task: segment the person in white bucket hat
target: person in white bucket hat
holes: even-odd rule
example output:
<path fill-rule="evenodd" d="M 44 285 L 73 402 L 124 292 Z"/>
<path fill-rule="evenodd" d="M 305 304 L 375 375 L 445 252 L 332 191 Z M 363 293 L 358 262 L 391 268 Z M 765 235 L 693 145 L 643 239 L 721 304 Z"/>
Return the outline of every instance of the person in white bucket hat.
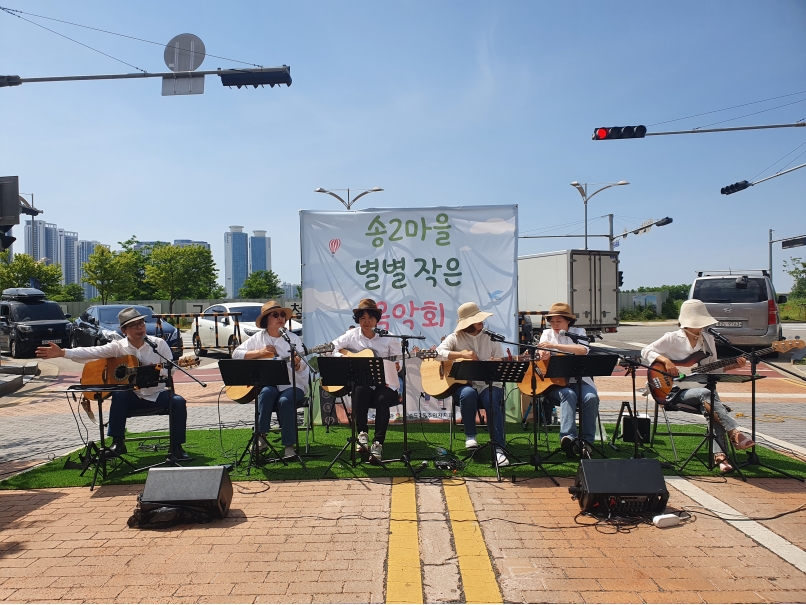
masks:
<path fill-rule="evenodd" d="M 703 362 L 711 363 L 717 360 L 717 351 L 713 336 L 703 330 L 718 322 L 710 314 L 702 301 L 692 298 L 682 304 L 679 316 L 679 329 L 665 334 L 642 350 L 642 357 L 649 364 L 659 361 L 664 364 L 666 373 L 677 376 L 680 372 L 673 360 L 682 360 L 697 352 L 701 351 L 710 354 Z M 714 405 L 715 431 L 719 448 L 726 451 L 725 435 L 727 435 L 736 449 L 743 450 L 748 449 L 755 445 L 753 441 L 738 430 L 738 424 L 717 396 Z M 666 405 L 694 408 L 707 417 L 710 403 L 710 391 L 698 383 L 689 381 L 682 381 L 677 385 L 680 389 L 671 401 Z M 734 470 L 723 450 L 714 453 L 714 461 L 723 473 Z M 741 356 L 735 364 L 722 369 L 727 370 L 744 366 L 747 361 Z"/>

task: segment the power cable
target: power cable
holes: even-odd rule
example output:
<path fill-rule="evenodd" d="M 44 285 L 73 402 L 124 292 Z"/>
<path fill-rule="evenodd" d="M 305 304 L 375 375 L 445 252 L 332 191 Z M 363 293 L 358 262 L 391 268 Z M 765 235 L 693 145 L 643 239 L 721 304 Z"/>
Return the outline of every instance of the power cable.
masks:
<path fill-rule="evenodd" d="M 114 32 L 93 27 L 57 19 L 29 13 L 22 11 L 0 7 L 0 9 L 9 12 L 18 13 L 71 25 L 129 39 L 164 47 L 165 44 Z M 264 66 L 251 63 L 211 54 L 205 52 L 205 56 L 243 64 L 261 68 Z M 180 50 L 190 52 L 190 49 L 185 49 L 177 47 Z"/>
<path fill-rule="evenodd" d="M 23 17 L 10 11 L 13 9 L 7 9 L 3 7 L 0 7 L 1 10 L 12 16 L 14 16 L 34 25 L 64 38 L 91 50 L 135 69 L 143 73 L 148 73 L 147 71 L 140 68 L 115 57 L 69 37 Z"/>
<path fill-rule="evenodd" d="M 806 141 L 805 141 L 791 151 L 786 154 L 778 160 L 755 175 L 750 179 L 748 179 L 752 182 L 759 176 L 783 160 L 788 156 L 796 151 L 801 147 L 806 144 Z M 778 171 L 779 173 L 786 168 L 786 166 Z M 801 154 L 794 159 L 799 158 Z"/>
<path fill-rule="evenodd" d="M 651 124 L 649 126 L 659 125 L 701 116 L 708 115 L 714 113 L 761 103 L 782 98 L 784 98 L 801 94 L 806 94 L 806 91 L 799 91 L 801 92 L 791 93 L 762 100 L 742 104 L 722 109 L 705 112 L 684 117 Z"/>
<path fill-rule="evenodd" d="M 692 130 L 698 130 L 712 126 L 720 124 L 751 116 L 770 111 L 795 104 L 804 102 L 806 99 L 802 99 L 800 100 L 770 108 L 724 120 L 702 126 L 696 127 Z"/>

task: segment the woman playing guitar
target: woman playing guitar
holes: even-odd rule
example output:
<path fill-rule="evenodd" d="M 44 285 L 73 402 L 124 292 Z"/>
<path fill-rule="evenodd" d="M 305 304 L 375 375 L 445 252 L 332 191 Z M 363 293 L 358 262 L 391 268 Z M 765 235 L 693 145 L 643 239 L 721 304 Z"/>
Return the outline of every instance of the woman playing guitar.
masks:
<path fill-rule="evenodd" d="M 717 353 L 714 339 L 710 334 L 703 332 L 704 328 L 716 324 L 717 320 L 710 315 L 704 303 L 695 299 L 684 301 L 681 307 L 679 318 L 680 329 L 666 334 L 642 350 L 642 356 L 649 365 L 655 365 L 667 374 L 678 376 L 680 372 L 674 360 L 680 363 L 685 359 L 701 352 L 709 355 L 707 362 L 717 361 Z M 737 422 L 733 419 L 717 396 L 715 400 L 714 408 L 715 430 L 718 444 L 723 451 L 726 445 L 724 439 L 726 433 L 736 448 L 742 450 L 751 448 L 755 443 L 739 431 Z M 680 405 L 694 408 L 707 416 L 710 403 L 710 391 L 699 386 L 699 383 L 682 381 L 679 385 L 679 390 L 665 404 Z M 714 456 L 714 461 L 723 473 L 733 470 L 724 452 L 716 452 Z M 736 363 L 723 369 L 730 369 L 745 366 L 746 360 L 740 356 Z"/>
<path fill-rule="evenodd" d="M 289 358 L 289 383 L 291 382 L 290 371 L 296 371 L 296 393 L 290 384 L 263 387 L 258 397 L 258 449 L 262 451 L 268 449 L 266 435 L 269 431 L 272 412 L 276 410 L 281 424 L 281 439 L 285 448 L 284 457 L 295 456 L 294 446 L 296 439 L 296 403 L 305 398 L 307 392 L 309 371 L 307 364 L 303 364 L 300 357 L 295 356 L 291 362 L 291 346 L 284 338 L 289 338 L 299 352 L 304 351 L 302 342 L 297 335 L 289 331 L 280 333 L 285 323 L 291 319 L 293 313 L 290 308 L 285 308 L 275 301 L 271 300 L 263 305 L 255 324 L 264 329 L 256 333 L 236 348 L 232 355 L 232 359 Z"/>

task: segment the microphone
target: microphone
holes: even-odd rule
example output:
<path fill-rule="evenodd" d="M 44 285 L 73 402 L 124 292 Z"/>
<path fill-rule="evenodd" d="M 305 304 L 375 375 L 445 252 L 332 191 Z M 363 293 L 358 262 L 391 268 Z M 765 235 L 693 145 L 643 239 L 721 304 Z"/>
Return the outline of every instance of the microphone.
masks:
<path fill-rule="evenodd" d="M 490 337 L 492 341 L 497 342 L 502 342 L 506 339 L 503 335 L 496 333 L 486 328 L 481 331 Z"/>
<path fill-rule="evenodd" d="M 290 344 L 290 339 L 288 335 L 288 330 L 284 327 L 279 328 L 279 332 L 282 337 L 286 342 Z"/>
<path fill-rule="evenodd" d="M 371 330 L 375 333 L 380 336 L 385 336 L 389 334 L 389 331 L 381 328 L 376 327 Z"/>
<path fill-rule="evenodd" d="M 157 350 L 157 344 L 149 339 L 147 336 L 144 336 L 144 342 L 150 346 L 156 353 Z"/>
<path fill-rule="evenodd" d="M 590 344 L 590 338 L 586 335 L 582 335 L 569 332 L 565 330 L 559 330 L 559 337 L 565 336 L 571 339 L 573 342 L 578 344 L 581 340 L 586 344 Z"/>
<path fill-rule="evenodd" d="M 732 345 L 731 341 L 724 336 L 720 333 L 715 330 L 714 328 L 709 326 L 710 327 L 705 328 L 705 331 L 712 335 L 715 339 L 723 344 Z"/>

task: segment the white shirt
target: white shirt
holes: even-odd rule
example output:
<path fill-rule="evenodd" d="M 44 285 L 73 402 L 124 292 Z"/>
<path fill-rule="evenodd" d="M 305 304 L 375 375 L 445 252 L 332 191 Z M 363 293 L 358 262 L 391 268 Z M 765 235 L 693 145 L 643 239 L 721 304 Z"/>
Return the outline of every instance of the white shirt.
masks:
<path fill-rule="evenodd" d="M 578 344 L 586 349 L 586 355 L 589 351 L 589 347 L 581 343 L 575 343 L 572 339 L 567 336 L 559 336 L 559 332 L 552 329 L 546 329 L 541 333 L 540 343 L 571 345 Z M 583 336 L 586 336 L 586 332 L 583 328 L 569 327 L 566 332 Z M 583 377 L 582 381 L 592 386 L 595 386 L 593 379 L 590 377 Z M 567 379 L 568 384 L 576 383 L 576 378 L 571 378 Z"/>
<path fill-rule="evenodd" d="M 690 355 L 698 351 L 708 352 L 711 354 L 696 365 L 707 364 L 717 361 L 716 345 L 713 336 L 703 331 L 693 347 L 682 327 L 675 331 L 666 333 L 660 338 L 642 349 L 641 355 L 650 365 L 661 355 L 673 361 L 681 361 Z M 682 388 L 703 387 L 700 383 L 683 381 L 678 385 Z M 713 373 L 722 372 L 721 368 Z"/>
<path fill-rule="evenodd" d="M 340 356 L 338 350 L 345 349 L 355 353 L 369 348 L 379 357 L 393 357 L 402 358 L 402 348 L 399 340 L 395 338 L 383 337 L 373 334 L 372 338 L 365 337 L 359 326 L 347 331 L 332 342 L 335 351 L 333 356 Z M 399 380 L 394 360 L 384 360 L 385 378 L 389 387 L 394 390 L 399 389 Z"/>
<path fill-rule="evenodd" d="M 83 363 L 99 359 L 114 358 L 129 355 L 135 356 L 139 361 L 141 365 L 165 364 L 165 360 L 158 355 L 146 342 L 138 350 L 129 342 L 128 338 L 122 338 L 101 346 L 65 349 L 64 358 Z M 168 388 L 167 385 L 162 384 L 155 387 L 134 390 L 135 394 L 141 398 L 150 401 L 155 401 L 160 393 Z M 166 358 L 172 360 L 172 351 L 165 341 L 160 338 L 148 337 L 151 342 L 156 342 L 158 352 Z M 160 373 L 163 377 L 168 375 L 167 369 L 163 366 Z"/>
<path fill-rule="evenodd" d="M 468 350 L 473 351 L 481 362 L 493 359 L 500 359 L 505 357 L 501 343 L 493 341 L 490 336 L 481 332 L 475 336 L 461 330 L 450 334 L 438 346 L 436 350 L 438 360 L 443 361 L 448 360 L 448 352 Z M 479 393 L 487 388 L 487 384 L 479 381 L 473 381 L 472 385 Z M 494 383 L 494 386 L 502 387 L 501 383 Z"/>
<path fill-rule="evenodd" d="M 232 359 L 244 359 L 247 351 L 259 350 L 267 346 L 275 346 L 278 358 L 289 358 L 291 354 L 291 348 L 282 336 L 273 337 L 264 329 L 254 334 L 235 349 L 232 355 Z M 296 376 L 296 387 L 303 391 L 307 397 L 309 369 L 306 363 L 302 360 L 299 370 L 295 372 Z M 287 335 L 296 348 L 297 352 L 300 356 L 304 355 L 304 349 L 301 339 L 295 334 L 289 331 Z M 289 382 L 291 382 L 291 373 L 293 367 L 290 361 L 287 361 Z M 281 392 L 291 387 L 291 384 L 286 384 L 275 387 Z"/>

